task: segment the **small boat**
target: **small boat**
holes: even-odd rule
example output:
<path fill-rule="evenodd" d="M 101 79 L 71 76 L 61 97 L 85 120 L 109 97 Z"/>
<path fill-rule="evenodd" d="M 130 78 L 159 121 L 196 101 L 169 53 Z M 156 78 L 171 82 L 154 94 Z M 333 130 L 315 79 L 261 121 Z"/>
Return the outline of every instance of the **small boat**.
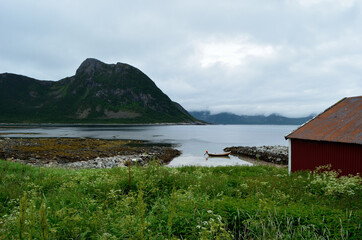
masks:
<path fill-rule="evenodd" d="M 217 153 L 209 153 L 207 150 L 206 153 L 204 153 L 211 157 L 224 157 L 230 155 L 231 152 Z"/>

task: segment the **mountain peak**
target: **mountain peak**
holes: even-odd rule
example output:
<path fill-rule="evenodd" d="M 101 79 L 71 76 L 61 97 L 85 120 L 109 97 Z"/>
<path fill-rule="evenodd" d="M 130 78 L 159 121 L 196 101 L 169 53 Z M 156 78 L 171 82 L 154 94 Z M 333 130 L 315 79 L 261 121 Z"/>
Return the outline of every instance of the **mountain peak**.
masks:
<path fill-rule="evenodd" d="M 76 75 L 78 75 L 82 73 L 92 74 L 96 71 L 104 67 L 106 64 L 94 58 L 87 58 L 87 59 L 83 61 L 79 67 L 76 72 Z"/>
<path fill-rule="evenodd" d="M 0 75 L 0 122 L 35 122 L 80 123 L 133 123 L 184 122 L 195 123 L 196 121 L 189 113 L 178 104 L 173 102 L 167 95 L 163 93 L 149 77 L 138 69 L 125 63 L 107 64 L 93 58 L 87 58 L 78 68 L 75 76 L 65 78 L 58 81 L 41 81 L 17 75 Z"/>

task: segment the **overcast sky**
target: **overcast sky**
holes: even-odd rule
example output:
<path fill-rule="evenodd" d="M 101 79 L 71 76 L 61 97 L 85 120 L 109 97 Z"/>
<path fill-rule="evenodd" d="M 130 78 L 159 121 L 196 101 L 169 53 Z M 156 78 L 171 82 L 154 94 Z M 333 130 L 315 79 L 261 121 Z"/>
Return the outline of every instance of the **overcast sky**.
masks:
<path fill-rule="evenodd" d="M 89 57 L 96 58 L 107 63 L 123 62 L 135 66 L 146 74 L 173 100 L 178 102 L 188 110 L 208 110 L 214 113 L 227 111 L 238 114 L 265 114 L 278 113 L 286 116 L 295 117 L 318 113 L 344 97 L 362 95 L 362 0 L 179 0 L 126 1 L 118 0 L 12 0 L 0 0 L 0 73 L 7 72 L 16 73 L 43 80 L 57 80 L 73 75 L 83 60 Z"/>

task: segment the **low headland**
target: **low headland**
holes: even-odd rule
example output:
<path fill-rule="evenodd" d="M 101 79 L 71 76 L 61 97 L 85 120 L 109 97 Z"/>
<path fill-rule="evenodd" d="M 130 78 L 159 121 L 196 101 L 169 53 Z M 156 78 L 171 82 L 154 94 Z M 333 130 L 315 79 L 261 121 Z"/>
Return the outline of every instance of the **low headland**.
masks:
<path fill-rule="evenodd" d="M 35 166 L 62 167 L 69 168 L 107 168 L 118 167 L 137 164 L 143 166 L 153 160 L 157 160 L 159 164 L 163 165 L 168 163 L 175 157 L 182 153 L 175 149 L 169 144 L 152 144 L 148 142 L 137 140 L 111 140 L 88 138 L 4 138 L 0 140 L 0 158 L 15 162 L 23 163 Z"/>
<path fill-rule="evenodd" d="M 234 146 L 225 148 L 224 151 L 229 152 L 233 155 L 238 156 L 242 158 L 244 157 L 248 157 L 257 161 L 263 161 L 263 162 L 286 166 L 288 163 L 288 147 L 286 146 L 274 145 L 276 146 L 255 146 L 251 147 L 247 146 Z"/>

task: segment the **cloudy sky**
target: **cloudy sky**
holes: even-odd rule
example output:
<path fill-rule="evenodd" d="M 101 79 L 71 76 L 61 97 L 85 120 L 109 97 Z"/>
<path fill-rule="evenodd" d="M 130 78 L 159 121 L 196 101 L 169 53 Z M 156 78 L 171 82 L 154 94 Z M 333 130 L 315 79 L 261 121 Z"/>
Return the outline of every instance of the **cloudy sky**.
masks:
<path fill-rule="evenodd" d="M 0 73 L 9 72 L 44 80 L 57 80 L 73 75 L 82 61 L 89 57 L 96 58 L 107 63 L 123 62 L 131 64 L 144 72 L 173 100 L 178 102 L 188 110 L 208 110 L 214 113 L 227 111 L 238 114 L 265 114 L 278 113 L 286 116 L 297 117 L 320 112 L 345 96 L 357 96 L 362 94 L 362 0 L 356 0 L 176 0 L 129 1 L 117 0 L 13 0 L 0 0 Z"/>

